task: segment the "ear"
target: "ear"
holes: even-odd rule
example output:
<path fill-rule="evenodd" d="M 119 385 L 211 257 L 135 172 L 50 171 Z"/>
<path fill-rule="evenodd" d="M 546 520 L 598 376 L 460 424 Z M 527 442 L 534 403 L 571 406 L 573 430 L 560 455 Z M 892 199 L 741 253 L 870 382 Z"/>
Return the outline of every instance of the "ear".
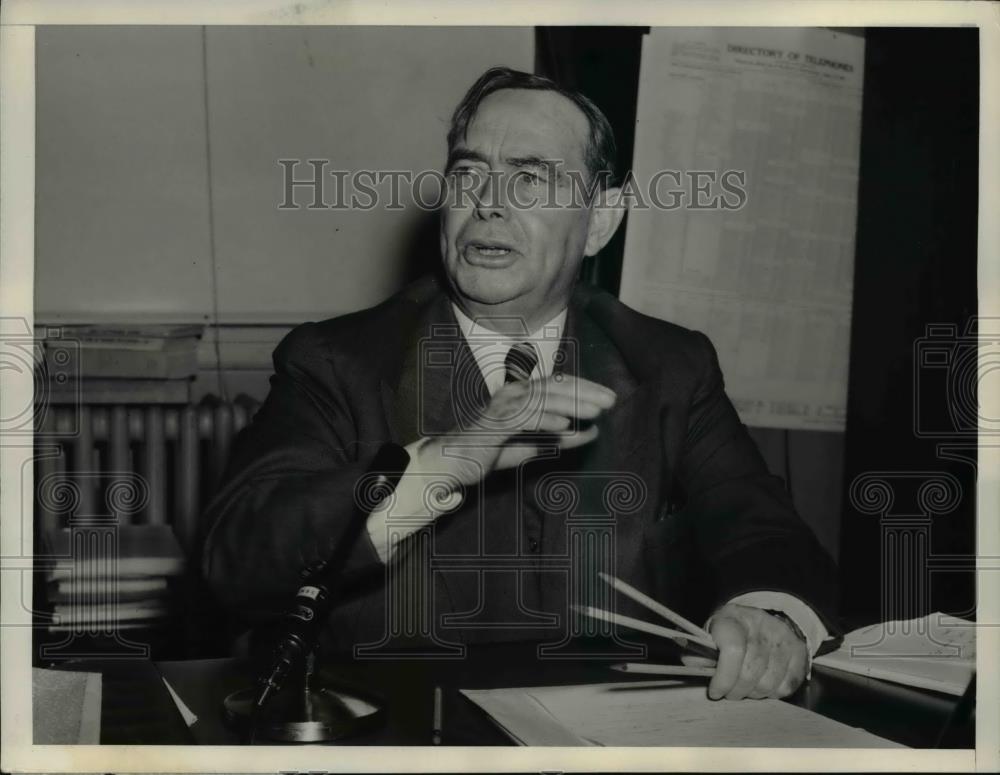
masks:
<path fill-rule="evenodd" d="M 598 253 L 609 241 L 621 223 L 625 210 L 620 188 L 609 188 L 597 195 L 595 202 L 591 207 L 587 238 L 583 255 L 592 256 Z"/>

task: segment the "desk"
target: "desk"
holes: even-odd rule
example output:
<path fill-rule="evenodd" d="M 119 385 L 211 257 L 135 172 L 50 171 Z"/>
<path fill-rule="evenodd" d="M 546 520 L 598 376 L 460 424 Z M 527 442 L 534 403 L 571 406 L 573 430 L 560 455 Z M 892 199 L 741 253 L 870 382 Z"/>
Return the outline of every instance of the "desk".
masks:
<path fill-rule="evenodd" d="M 329 659 L 321 666 L 324 676 L 361 687 L 385 700 L 386 718 L 381 728 L 343 742 L 352 745 L 430 745 L 434 685 L 444 689 L 444 745 L 501 746 L 513 744 L 480 709 L 458 693 L 458 689 L 628 681 L 630 676 L 608 670 L 609 660 L 536 660 L 535 644 L 500 644 L 470 648 L 467 658 L 460 660 L 400 659 L 354 661 L 348 658 Z M 221 702 L 226 695 L 249 684 L 255 676 L 251 664 L 233 658 L 171 662 L 79 661 L 67 664 L 67 669 L 101 672 L 105 674 L 102 743 L 238 745 L 240 739 L 223 721 Z M 911 747 L 933 747 L 958 698 L 817 668 L 812 679 L 793 699 L 795 704 Z M 187 730 L 172 707 L 161 702 L 166 693 L 159 678 L 164 677 L 199 719 Z M 141 727 L 126 711 L 129 704 L 145 703 Z M 151 705 L 160 716 L 158 729 L 152 717 Z M 634 680 L 648 680 L 649 676 L 636 676 Z"/>

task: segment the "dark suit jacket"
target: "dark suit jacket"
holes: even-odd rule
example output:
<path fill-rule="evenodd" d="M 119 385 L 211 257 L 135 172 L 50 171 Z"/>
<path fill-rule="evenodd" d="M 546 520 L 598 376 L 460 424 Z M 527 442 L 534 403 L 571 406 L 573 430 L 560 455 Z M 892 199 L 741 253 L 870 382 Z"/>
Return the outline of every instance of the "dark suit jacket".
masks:
<path fill-rule="evenodd" d="M 432 623 L 433 639 L 460 641 L 539 638 L 554 641 L 576 626 L 566 607 L 573 602 L 608 605 L 607 588 L 595 580 L 597 569 L 611 572 L 699 622 L 716 606 L 744 591 L 783 590 L 806 600 L 834 630 L 835 576 L 833 564 L 795 512 L 781 480 L 771 475 L 726 396 L 714 349 L 705 335 L 639 314 L 605 292 L 579 286 L 571 300 L 557 369 L 596 381 L 617 391 L 617 404 L 600 422 L 600 437 L 590 445 L 533 462 L 516 471 L 498 472 L 467 492 L 463 506 L 429 527 L 423 551 L 401 552 L 387 585 L 378 582 L 339 608 L 326 635 L 338 647 L 386 639 L 386 631 L 420 640 L 429 634 L 399 612 L 400 600 Z M 351 507 L 355 485 L 383 441 L 407 444 L 425 434 L 448 431 L 489 400 L 488 392 L 443 290 L 429 277 L 371 309 L 294 329 L 276 349 L 270 395 L 237 443 L 224 486 L 209 508 L 212 529 L 205 548 L 204 571 L 220 601 L 256 620 L 284 610 L 297 588 L 300 569 L 324 557 L 338 540 Z M 352 578 L 386 574 L 366 533 L 351 554 L 345 574 Z"/>

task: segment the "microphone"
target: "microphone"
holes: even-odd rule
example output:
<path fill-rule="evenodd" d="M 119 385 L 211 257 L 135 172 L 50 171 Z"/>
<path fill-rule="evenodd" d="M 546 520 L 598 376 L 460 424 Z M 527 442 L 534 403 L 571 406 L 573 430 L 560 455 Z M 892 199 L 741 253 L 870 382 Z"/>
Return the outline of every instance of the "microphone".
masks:
<path fill-rule="evenodd" d="M 270 668 L 261 675 L 251 712 L 254 717 L 283 686 L 287 678 L 306 662 L 335 604 L 339 601 L 343 586 L 343 566 L 358 540 L 372 511 L 384 498 L 392 494 L 410 462 L 409 454 L 401 445 L 386 443 L 381 446 L 367 471 L 359 480 L 355 488 L 352 512 L 342 535 L 328 558 L 303 570 L 301 583 L 292 605 L 284 616 Z"/>

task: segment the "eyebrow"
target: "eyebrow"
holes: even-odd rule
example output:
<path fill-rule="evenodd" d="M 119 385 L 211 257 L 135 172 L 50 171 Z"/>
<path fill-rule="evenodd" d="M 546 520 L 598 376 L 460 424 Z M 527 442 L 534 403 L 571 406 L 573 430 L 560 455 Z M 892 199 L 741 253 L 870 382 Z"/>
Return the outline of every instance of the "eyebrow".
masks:
<path fill-rule="evenodd" d="M 557 165 L 557 161 L 552 159 L 545 159 L 541 157 L 531 155 L 522 157 L 514 157 L 507 159 L 507 163 L 512 166 L 520 168 L 529 167 L 542 167 L 549 171 L 558 171 Z"/>
<path fill-rule="evenodd" d="M 517 168 L 540 167 L 552 172 L 559 173 L 558 160 L 546 159 L 536 155 L 510 157 L 504 161 L 508 164 Z M 446 169 L 450 169 L 460 161 L 473 161 L 489 165 L 489 159 L 483 154 L 473 150 L 464 148 L 457 148 L 449 154 Z"/>
<path fill-rule="evenodd" d="M 488 164 L 489 160 L 481 153 L 465 148 L 457 148 L 450 153 L 447 160 L 446 169 L 450 169 L 456 164 L 461 161 L 474 161 Z"/>

